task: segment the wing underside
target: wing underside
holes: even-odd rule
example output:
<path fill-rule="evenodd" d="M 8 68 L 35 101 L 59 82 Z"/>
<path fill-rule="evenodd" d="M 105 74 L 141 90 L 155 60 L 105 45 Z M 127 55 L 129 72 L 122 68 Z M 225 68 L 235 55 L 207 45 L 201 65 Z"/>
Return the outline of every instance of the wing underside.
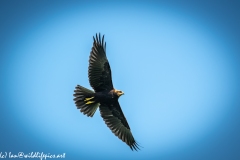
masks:
<path fill-rule="evenodd" d="M 93 37 L 94 40 L 92 49 L 90 54 L 89 61 L 88 77 L 89 77 L 90 84 L 92 87 L 96 92 L 113 89 L 112 79 L 111 74 L 111 69 L 108 61 L 106 55 L 106 44 L 104 41 L 104 35 L 101 40 L 101 35 L 99 34 L 98 36 L 96 33 L 96 37 Z"/>
<path fill-rule="evenodd" d="M 126 119 L 122 111 L 118 102 L 118 100 L 116 103 L 112 105 L 102 104 L 99 107 L 101 115 L 104 120 L 106 124 L 115 135 L 124 142 L 128 145 L 129 145 L 132 150 L 139 150 L 138 145 L 133 136 L 131 132 L 130 128 Z"/>

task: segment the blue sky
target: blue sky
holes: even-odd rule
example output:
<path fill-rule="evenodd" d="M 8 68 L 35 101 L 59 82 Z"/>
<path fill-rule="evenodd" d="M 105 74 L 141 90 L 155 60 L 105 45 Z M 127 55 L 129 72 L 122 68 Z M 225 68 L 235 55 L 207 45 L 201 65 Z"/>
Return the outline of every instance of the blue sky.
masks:
<path fill-rule="evenodd" d="M 239 113 L 239 66 L 240 62 L 239 49 L 239 2 L 222 2 L 217 4 L 213 1 L 203 2 L 174 1 L 168 2 L 160 1 L 130 2 L 124 1 L 106 2 L 90 1 L 1 1 L 0 52 L 0 66 L 1 80 L 0 103 L 1 109 L 0 152 L 24 153 L 39 152 L 54 154 L 66 153 L 66 159 L 161 159 L 165 160 L 184 159 L 238 159 L 240 155 L 237 149 L 240 145 Z M 92 36 L 99 32 L 105 35 L 107 46 L 107 56 L 111 66 L 114 88 L 122 90 L 125 94 L 119 100 L 135 138 L 144 148 L 138 152 L 132 152 L 129 147 L 114 136 L 104 123 L 98 110 L 93 118 L 86 117 L 77 110 L 73 101 L 73 90 L 77 84 L 90 88 L 88 80 L 88 60 L 93 41 Z"/>

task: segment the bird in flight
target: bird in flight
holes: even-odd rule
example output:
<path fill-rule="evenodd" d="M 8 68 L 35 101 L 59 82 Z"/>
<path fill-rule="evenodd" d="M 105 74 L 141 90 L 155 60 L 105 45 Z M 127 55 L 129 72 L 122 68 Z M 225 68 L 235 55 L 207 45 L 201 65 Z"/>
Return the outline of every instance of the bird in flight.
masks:
<path fill-rule="evenodd" d="M 129 146 L 133 150 L 139 150 L 138 144 L 135 140 L 132 134 L 128 123 L 123 113 L 118 101 L 119 97 L 123 95 L 123 92 L 114 88 L 112 82 L 111 69 L 108 60 L 106 56 L 106 42 L 104 42 L 104 34 L 101 40 L 100 32 L 98 36 L 96 33 L 96 37 L 93 37 L 94 43 L 93 41 L 93 46 L 91 51 L 89 59 L 88 76 L 90 84 L 94 91 L 88 89 L 82 86 L 78 85 L 76 87 L 73 94 L 75 103 L 77 108 L 85 115 L 92 117 L 96 111 L 98 106 L 102 117 L 106 124 L 115 135 Z"/>

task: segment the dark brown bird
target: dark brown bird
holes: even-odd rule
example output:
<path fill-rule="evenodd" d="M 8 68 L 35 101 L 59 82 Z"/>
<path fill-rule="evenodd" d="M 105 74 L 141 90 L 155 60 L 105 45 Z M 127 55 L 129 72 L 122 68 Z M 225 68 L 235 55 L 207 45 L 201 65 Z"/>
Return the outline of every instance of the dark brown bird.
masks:
<path fill-rule="evenodd" d="M 99 106 L 101 115 L 103 119 L 112 132 L 120 139 L 128 145 L 133 150 L 137 150 L 139 149 L 138 145 L 133 136 L 127 121 L 122 111 L 118 101 L 119 97 L 124 94 L 122 91 L 114 89 L 112 82 L 111 69 L 108 61 L 106 55 L 106 42 L 104 42 L 104 35 L 101 40 L 100 32 L 98 36 L 96 33 L 96 37 L 93 37 L 94 43 L 93 41 L 93 46 L 91 51 L 89 61 L 88 76 L 90 84 L 94 91 L 90 90 L 79 85 L 76 86 L 74 97 L 74 100 L 77 107 L 82 113 L 88 116 L 92 117 L 96 111 Z"/>

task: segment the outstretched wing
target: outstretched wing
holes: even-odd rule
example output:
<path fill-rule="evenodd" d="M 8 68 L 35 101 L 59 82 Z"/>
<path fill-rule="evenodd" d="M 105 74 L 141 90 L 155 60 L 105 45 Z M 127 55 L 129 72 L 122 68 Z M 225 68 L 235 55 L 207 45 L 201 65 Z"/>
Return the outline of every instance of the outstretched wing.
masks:
<path fill-rule="evenodd" d="M 111 75 L 111 71 L 109 63 L 106 56 L 106 41 L 104 44 L 104 35 L 101 40 L 100 32 L 98 36 L 96 33 L 96 37 L 97 38 L 93 37 L 94 40 L 92 49 L 90 55 L 89 62 L 88 75 L 91 87 L 96 91 L 94 92 L 101 92 L 99 91 L 109 90 L 113 89 L 112 79 Z"/>
<path fill-rule="evenodd" d="M 135 150 L 139 149 L 138 146 L 138 145 L 133 136 L 131 132 L 130 128 L 124 115 L 122 111 L 118 101 L 117 101 L 113 104 L 101 104 L 99 108 L 100 108 L 100 112 L 102 117 L 107 125 L 110 129 L 115 135 L 129 146 L 132 150 L 135 149 Z"/>

